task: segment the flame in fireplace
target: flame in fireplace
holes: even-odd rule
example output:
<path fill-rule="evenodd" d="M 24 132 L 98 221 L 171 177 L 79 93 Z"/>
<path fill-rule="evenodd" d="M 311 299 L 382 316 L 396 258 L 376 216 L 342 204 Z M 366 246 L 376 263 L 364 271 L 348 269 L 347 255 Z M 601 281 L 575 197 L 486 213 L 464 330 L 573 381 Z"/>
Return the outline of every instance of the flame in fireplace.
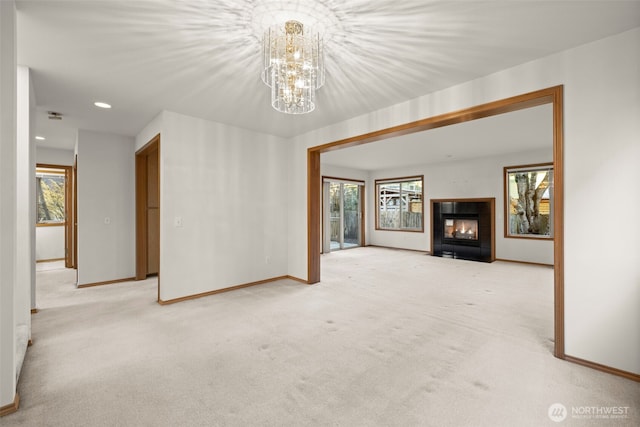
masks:
<path fill-rule="evenodd" d="M 474 221 L 470 222 L 465 220 L 456 221 L 456 227 L 452 237 L 459 236 L 459 238 L 465 238 L 462 236 L 469 236 L 469 238 L 475 239 L 477 234 L 477 225 Z"/>
<path fill-rule="evenodd" d="M 478 236 L 478 224 L 476 220 L 452 219 L 446 219 L 445 222 L 444 234 L 445 238 L 454 239 L 477 240 Z"/>

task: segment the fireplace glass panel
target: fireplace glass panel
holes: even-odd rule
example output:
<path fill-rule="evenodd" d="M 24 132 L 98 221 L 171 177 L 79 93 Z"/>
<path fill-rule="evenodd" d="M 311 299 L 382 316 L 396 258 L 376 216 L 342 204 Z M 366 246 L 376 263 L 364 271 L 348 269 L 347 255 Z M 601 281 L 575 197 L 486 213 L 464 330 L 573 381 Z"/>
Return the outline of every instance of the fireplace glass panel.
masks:
<path fill-rule="evenodd" d="M 447 239 L 470 240 L 478 240 L 478 219 L 466 219 L 444 218 L 444 238 Z"/>

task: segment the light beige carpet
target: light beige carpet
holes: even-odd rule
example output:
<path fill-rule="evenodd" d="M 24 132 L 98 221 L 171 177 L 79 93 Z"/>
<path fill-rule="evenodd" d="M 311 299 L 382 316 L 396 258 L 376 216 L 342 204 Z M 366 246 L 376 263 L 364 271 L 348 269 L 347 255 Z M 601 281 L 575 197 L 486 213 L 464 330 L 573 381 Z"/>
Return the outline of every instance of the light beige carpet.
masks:
<path fill-rule="evenodd" d="M 500 262 L 489 264 L 432 257 L 416 252 L 370 248 L 357 248 L 322 256 L 322 283 L 310 286 L 286 280 L 167 306 L 157 305 L 155 279 L 81 289 L 73 287 L 73 271 L 63 269 L 38 272 L 38 314 L 33 315 L 33 345 L 28 351 L 19 388 L 22 400 L 19 412 L 0 419 L 1 426 L 298 426 L 305 425 L 358 426 L 513 426 L 573 425 L 635 426 L 640 424 L 640 384 L 556 359 L 552 355 L 553 269 Z M 629 407 L 626 419 L 572 418 L 571 409 L 585 407 Z M 548 416 L 549 406 L 561 402 L 570 413 L 562 423 L 554 423 Z"/>

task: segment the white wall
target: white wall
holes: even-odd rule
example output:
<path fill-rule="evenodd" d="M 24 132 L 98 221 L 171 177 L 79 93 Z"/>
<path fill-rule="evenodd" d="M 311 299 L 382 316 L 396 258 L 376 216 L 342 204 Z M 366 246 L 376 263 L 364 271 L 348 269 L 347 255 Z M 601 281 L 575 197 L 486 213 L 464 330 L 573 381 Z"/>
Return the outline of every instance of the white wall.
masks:
<path fill-rule="evenodd" d="M 632 189 L 640 161 L 640 28 L 575 49 L 565 56 L 570 65 L 566 71 L 565 114 L 565 288 L 566 344 L 567 354 L 640 374 L 640 256 L 640 227 L 631 227 L 623 239 L 607 231 L 607 220 L 617 213 L 640 213 L 640 192 Z"/>
<path fill-rule="evenodd" d="M 279 138 L 165 111 L 138 136 L 136 144 L 139 148 L 161 130 L 161 224 L 160 297 L 163 301 L 287 275 L 287 259 L 287 142 Z M 176 217 L 182 219 L 182 226 L 175 226 Z"/>
<path fill-rule="evenodd" d="M 31 71 L 29 70 L 29 132 L 31 143 L 29 146 L 31 163 L 33 168 L 30 174 L 32 180 L 29 187 L 31 192 L 29 199 L 30 204 L 29 219 L 31 226 L 31 261 L 35 263 L 35 253 L 36 246 L 35 241 L 35 224 L 37 216 L 36 201 L 35 173 L 36 145 L 35 137 L 36 133 L 36 125 L 35 121 L 36 113 L 36 106 L 37 106 L 34 86 L 31 76 Z M 31 289 L 30 294 L 31 294 L 30 309 L 37 309 L 36 298 L 35 264 L 32 271 Z"/>
<path fill-rule="evenodd" d="M 36 261 L 63 259 L 65 256 L 65 226 L 45 226 L 43 227 L 36 227 L 36 252 L 35 256 Z"/>
<path fill-rule="evenodd" d="M 611 213 L 612 207 L 618 212 L 640 212 L 640 192 L 631 191 L 640 157 L 640 124 L 640 82 L 638 78 L 640 66 L 640 28 L 515 67 L 469 82 L 293 138 L 290 145 L 289 275 L 307 278 L 307 167 L 307 148 L 417 120 L 557 85 L 564 84 L 565 210 L 564 268 L 565 300 L 565 354 L 634 373 L 640 374 L 640 335 L 637 328 L 640 323 L 640 262 L 639 228 L 631 229 L 627 238 L 621 239 L 611 233 L 599 232 L 598 228 Z"/>
<path fill-rule="evenodd" d="M 78 285 L 97 283 L 135 277 L 135 218 L 134 139 L 117 135 L 79 130 L 77 145 L 78 163 L 77 167 L 78 211 Z"/>
<path fill-rule="evenodd" d="M 367 218 L 369 243 L 375 245 L 426 251 L 430 251 L 431 232 L 430 227 L 430 199 L 495 197 L 495 215 L 496 257 L 500 259 L 548 264 L 553 265 L 553 241 L 504 238 L 504 196 L 503 167 L 548 162 L 553 159 L 551 147 L 546 150 L 538 150 L 462 161 L 416 166 L 371 172 L 371 177 L 367 185 L 370 201 L 367 207 Z M 420 175 L 424 175 L 424 233 L 381 230 L 375 230 L 375 180 Z"/>
<path fill-rule="evenodd" d="M 66 166 L 73 166 L 74 160 L 74 150 L 69 150 L 59 149 L 43 147 L 36 147 L 36 162 L 43 164 Z"/>
<path fill-rule="evenodd" d="M 163 122 L 164 112 L 160 112 L 157 116 L 152 119 L 138 134 L 135 139 L 135 150 L 136 152 L 146 145 L 149 142 L 157 135 L 162 133 L 162 126 Z M 162 140 L 161 143 L 162 146 Z"/>
<path fill-rule="evenodd" d="M 16 121 L 17 66 L 16 59 L 16 13 L 14 0 L 0 1 L 0 201 L 0 273 L 0 408 L 13 404 L 16 391 L 16 327 L 14 315 L 20 316 L 22 308 L 16 306 L 14 300 L 17 291 L 16 272 L 16 194 L 17 182 Z"/>
<path fill-rule="evenodd" d="M 368 171 L 357 169 L 349 168 L 323 163 L 321 158 L 321 175 L 329 177 L 364 181 L 366 182 L 369 178 L 370 175 Z"/>
<path fill-rule="evenodd" d="M 17 211 L 16 220 L 16 290 L 14 295 L 16 308 L 15 316 L 16 332 L 16 371 L 19 376 L 27 349 L 28 342 L 31 337 L 31 317 L 30 313 L 32 298 L 32 290 L 35 291 L 35 223 L 36 219 L 34 206 L 35 196 L 35 140 L 33 130 L 35 103 L 32 87 L 29 68 L 18 65 L 17 74 L 17 179 L 16 206 Z"/>

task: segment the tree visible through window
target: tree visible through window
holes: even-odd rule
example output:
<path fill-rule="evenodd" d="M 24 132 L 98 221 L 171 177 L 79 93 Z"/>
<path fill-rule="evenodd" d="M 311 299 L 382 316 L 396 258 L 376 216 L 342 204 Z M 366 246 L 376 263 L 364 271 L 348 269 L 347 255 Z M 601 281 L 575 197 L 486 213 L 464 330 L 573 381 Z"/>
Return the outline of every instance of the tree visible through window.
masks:
<path fill-rule="evenodd" d="M 386 230 L 423 231 L 423 176 L 417 177 L 379 180 L 375 180 L 376 198 L 378 203 L 376 219 L 376 228 Z"/>
<path fill-rule="evenodd" d="M 518 167 L 504 167 L 505 173 L 506 210 L 505 237 L 530 237 L 551 238 L 553 234 L 553 167 L 551 163 Z"/>
<path fill-rule="evenodd" d="M 64 169 L 45 168 L 36 168 L 36 188 L 37 210 L 37 224 L 63 224 L 65 221 L 65 173 Z"/>

